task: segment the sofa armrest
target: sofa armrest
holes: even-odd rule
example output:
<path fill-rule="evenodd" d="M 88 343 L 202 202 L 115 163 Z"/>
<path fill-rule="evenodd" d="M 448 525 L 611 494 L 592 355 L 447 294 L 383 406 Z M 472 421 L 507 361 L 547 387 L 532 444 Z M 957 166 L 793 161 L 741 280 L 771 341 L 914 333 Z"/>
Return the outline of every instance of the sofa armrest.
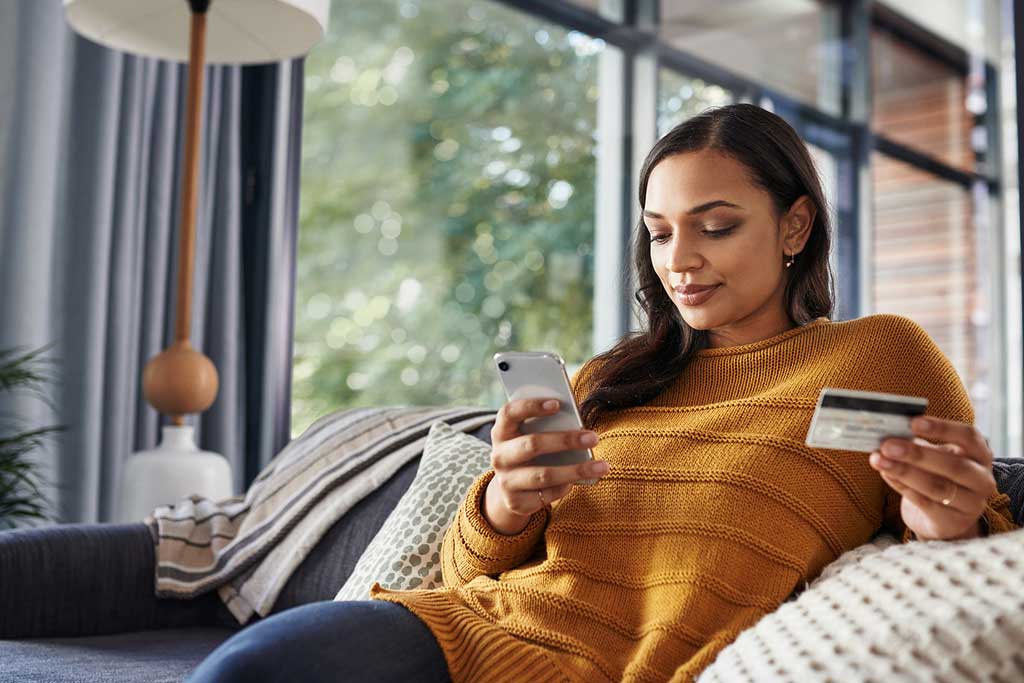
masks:
<path fill-rule="evenodd" d="M 999 491 L 1008 495 L 1010 499 L 1009 508 L 1016 524 L 1024 527 L 1024 458 L 997 458 L 993 459 L 993 473 Z"/>
<path fill-rule="evenodd" d="M 0 532 L 0 638 L 60 637 L 104 634 L 138 630 L 209 625 L 236 625 L 214 592 L 192 600 L 157 599 L 154 592 L 155 576 L 153 542 L 148 528 L 142 522 L 129 524 L 73 524 Z"/>

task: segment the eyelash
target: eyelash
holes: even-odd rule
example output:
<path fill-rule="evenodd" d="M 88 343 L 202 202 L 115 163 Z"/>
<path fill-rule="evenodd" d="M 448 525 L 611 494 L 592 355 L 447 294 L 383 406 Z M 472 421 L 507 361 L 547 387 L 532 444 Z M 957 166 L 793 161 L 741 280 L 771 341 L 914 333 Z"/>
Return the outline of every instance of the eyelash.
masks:
<path fill-rule="evenodd" d="M 713 239 L 719 239 L 726 236 L 734 230 L 737 226 L 732 226 L 717 230 L 702 230 L 701 233 L 707 235 Z M 651 236 L 650 241 L 652 243 L 656 242 L 660 244 L 665 243 L 660 239 L 669 235 L 667 234 L 663 234 Z"/>

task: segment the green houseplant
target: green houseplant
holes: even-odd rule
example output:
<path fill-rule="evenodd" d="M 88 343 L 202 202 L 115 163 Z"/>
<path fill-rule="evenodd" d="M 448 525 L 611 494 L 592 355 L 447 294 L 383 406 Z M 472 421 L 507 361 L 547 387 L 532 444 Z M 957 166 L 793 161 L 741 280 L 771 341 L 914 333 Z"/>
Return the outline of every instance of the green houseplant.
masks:
<path fill-rule="evenodd" d="M 41 490 L 45 482 L 37 464 L 27 457 L 32 451 L 41 446 L 48 435 L 63 430 L 64 426 L 53 426 L 26 428 L 17 420 L 5 415 L 0 423 L 0 529 L 9 529 L 25 522 L 47 521 L 53 517 L 51 505 Z M 21 348 L 0 349 L 0 396 L 22 391 L 34 394 L 52 407 L 45 391 L 46 386 L 55 378 L 46 371 L 52 360 L 39 357 L 50 347 L 45 346 L 35 350 L 25 351 Z"/>

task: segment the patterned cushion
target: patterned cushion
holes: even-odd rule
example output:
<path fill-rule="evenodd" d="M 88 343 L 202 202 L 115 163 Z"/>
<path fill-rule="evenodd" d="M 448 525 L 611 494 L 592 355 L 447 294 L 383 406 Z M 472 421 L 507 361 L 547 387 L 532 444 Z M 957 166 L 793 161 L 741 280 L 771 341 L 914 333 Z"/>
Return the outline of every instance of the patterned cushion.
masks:
<path fill-rule="evenodd" d="M 884 681 L 888 683 L 983 682 L 1021 681 L 1024 668 L 1021 648 L 1024 631 L 1024 574 L 1021 570 L 1024 528 L 984 537 L 957 541 L 930 540 L 901 544 L 889 533 L 848 551 L 827 566 L 795 601 L 787 602 L 739 634 L 698 677 L 698 683 L 811 683 Z"/>
<path fill-rule="evenodd" d="M 367 600 L 374 581 L 379 581 L 382 587 L 394 589 L 434 588 L 442 585 L 440 558 L 441 542 L 472 482 L 490 467 L 490 446 L 479 439 L 454 429 L 442 420 L 431 424 L 416 477 L 360 558 L 348 579 L 336 595 L 334 600 Z"/>

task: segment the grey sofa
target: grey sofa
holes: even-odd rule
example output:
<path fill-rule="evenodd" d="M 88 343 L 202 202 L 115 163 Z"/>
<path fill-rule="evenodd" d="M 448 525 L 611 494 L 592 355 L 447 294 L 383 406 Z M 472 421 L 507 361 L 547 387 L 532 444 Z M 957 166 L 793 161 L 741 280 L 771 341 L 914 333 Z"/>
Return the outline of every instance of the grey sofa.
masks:
<path fill-rule="evenodd" d="M 144 523 L 67 525 L 0 533 L 0 681 L 172 682 L 182 680 L 207 654 L 239 628 L 214 592 L 188 601 L 156 598 L 153 594 L 154 562 L 151 537 Z M 403 466 L 392 478 L 356 505 L 332 527 L 288 581 L 272 612 L 315 601 L 332 599 L 352 571 L 357 560 L 414 478 L 420 460 L 416 459 Z M 1024 461 L 998 458 L 993 468 L 999 489 L 1011 495 L 1016 522 L 1024 519 Z M 489 444 L 490 422 L 472 432 Z"/>

